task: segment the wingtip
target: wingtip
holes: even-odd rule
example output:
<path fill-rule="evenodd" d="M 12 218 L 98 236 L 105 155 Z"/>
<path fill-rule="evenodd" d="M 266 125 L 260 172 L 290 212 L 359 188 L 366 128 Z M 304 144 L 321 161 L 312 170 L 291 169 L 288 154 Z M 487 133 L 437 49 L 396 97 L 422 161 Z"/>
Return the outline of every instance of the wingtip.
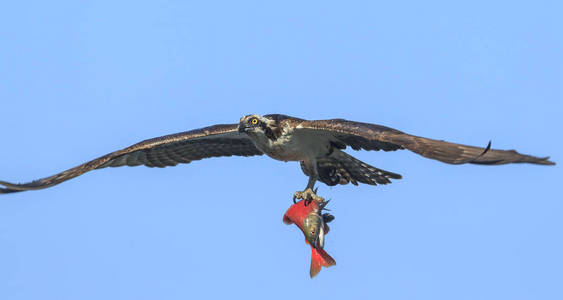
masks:
<path fill-rule="evenodd" d="M 556 165 L 556 163 L 552 161 L 548 160 L 551 158 L 548 156 L 546 157 L 540 158 L 537 163 L 545 165 Z"/>
<path fill-rule="evenodd" d="M 21 190 L 18 190 L 6 188 L 0 188 L 0 194 L 8 194 L 12 193 L 21 192 Z"/>
<path fill-rule="evenodd" d="M 11 183 L 10 182 L 0 181 L 0 194 L 6 194 L 20 192 L 25 190 L 26 189 L 21 189 L 17 187 L 20 185 Z"/>

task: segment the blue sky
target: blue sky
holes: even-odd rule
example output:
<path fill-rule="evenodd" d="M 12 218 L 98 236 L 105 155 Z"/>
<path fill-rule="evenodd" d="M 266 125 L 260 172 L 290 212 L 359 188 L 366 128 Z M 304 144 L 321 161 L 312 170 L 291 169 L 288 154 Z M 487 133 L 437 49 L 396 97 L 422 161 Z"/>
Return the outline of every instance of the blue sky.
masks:
<path fill-rule="evenodd" d="M 496 167 L 447 165 L 404 151 L 392 153 L 356 152 L 357 157 L 376 166 L 405 176 L 388 186 L 320 186 L 319 194 L 332 200 L 330 207 L 336 218 L 326 239 L 326 250 L 337 260 L 337 266 L 322 271 L 313 281 L 308 278 L 310 251 L 297 227 L 282 224 L 282 215 L 291 203 L 291 194 L 307 185 L 298 163 L 283 163 L 264 157 L 211 159 L 167 169 L 124 168 L 97 170 L 48 190 L 2 196 L 0 200 L 0 299 L 138 299 L 259 298 L 282 299 L 301 297 L 331 299 L 346 297 L 377 299 L 563 299 L 563 261 L 563 202 L 561 197 L 563 62 L 563 7 L 559 2 L 472 1 L 465 4 L 447 2 L 370 2 L 284 1 L 278 4 L 246 1 L 215 2 L 161 1 L 15 1 L 3 3 L 0 13 L 0 92 L 2 140 L 0 150 L 0 179 L 11 181 L 27 181 L 49 175 L 148 138 L 219 123 L 233 123 L 248 113 L 282 113 L 309 119 L 343 118 L 386 125 L 417 135 L 482 146 L 492 139 L 493 147 L 541 156 L 550 154 L 558 166 L 509 165 Z"/>

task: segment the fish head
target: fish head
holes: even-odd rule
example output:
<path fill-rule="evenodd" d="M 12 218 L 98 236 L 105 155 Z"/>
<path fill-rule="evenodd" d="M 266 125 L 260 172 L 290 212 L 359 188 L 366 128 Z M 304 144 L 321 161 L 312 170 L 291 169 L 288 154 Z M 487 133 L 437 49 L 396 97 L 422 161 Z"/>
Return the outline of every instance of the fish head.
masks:
<path fill-rule="evenodd" d="M 303 231 L 305 235 L 306 239 L 310 245 L 317 249 L 322 249 L 324 246 L 324 237 L 325 233 L 324 224 L 322 216 L 315 211 L 309 214 L 305 219 L 303 225 Z"/>

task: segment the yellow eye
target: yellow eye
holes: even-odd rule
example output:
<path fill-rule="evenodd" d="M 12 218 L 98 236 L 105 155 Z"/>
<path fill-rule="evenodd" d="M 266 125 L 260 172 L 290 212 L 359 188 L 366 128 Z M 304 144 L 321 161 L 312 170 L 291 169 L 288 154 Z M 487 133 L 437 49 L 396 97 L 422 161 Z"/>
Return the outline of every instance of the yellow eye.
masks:
<path fill-rule="evenodd" d="M 254 118 L 251 120 L 251 124 L 254 125 L 256 125 L 258 123 L 258 119 Z"/>

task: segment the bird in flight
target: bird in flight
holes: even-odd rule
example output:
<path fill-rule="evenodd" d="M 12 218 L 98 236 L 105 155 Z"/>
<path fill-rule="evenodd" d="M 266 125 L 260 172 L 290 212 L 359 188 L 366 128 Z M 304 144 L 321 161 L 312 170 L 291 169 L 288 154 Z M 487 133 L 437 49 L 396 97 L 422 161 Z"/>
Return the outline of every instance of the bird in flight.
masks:
<path fill-rule="evenodd" d="M 544 165 L 556 165 L 546 157 L 538 157 L 521 154 L 513 150 L 498 150 L 490 149 L 490 144 L 485 148 L 463 145 L 411 135 L 389 127 L 340 119 L 320 120 L 306 120 L 279 114 L 263 115 L 252 114 L 242 117 L 238 124 L 221 124 L 146 140 L 123 149 L 113 152 L 54 175 L 27 183 L 16 184 L 0 180 L 0 194 L 10 193 L 48 188 L 93 170 L 109 167 L 131 166 L 166 167 L 211 157 L 266 155 L 280 161 L 299 161 L 304 174 L 310 178 L 304 191 L 296 192 L 294 198 L 313 200 L 320 199 L 313 189 L 317 180 L 331 186 L 351 183 L 355 185 L 359 183 L 374 185 L 391 183 L 390 179 L 400 179 L 401 175 L 374 167 L 357 159 L 343 151 L 348 146 L 355 150 L 376 150 L 391 151 L 406 149 L 428 158 L 451 164 L 472 164 L 495 165 L 513 163 L 528 163 Z"/>

